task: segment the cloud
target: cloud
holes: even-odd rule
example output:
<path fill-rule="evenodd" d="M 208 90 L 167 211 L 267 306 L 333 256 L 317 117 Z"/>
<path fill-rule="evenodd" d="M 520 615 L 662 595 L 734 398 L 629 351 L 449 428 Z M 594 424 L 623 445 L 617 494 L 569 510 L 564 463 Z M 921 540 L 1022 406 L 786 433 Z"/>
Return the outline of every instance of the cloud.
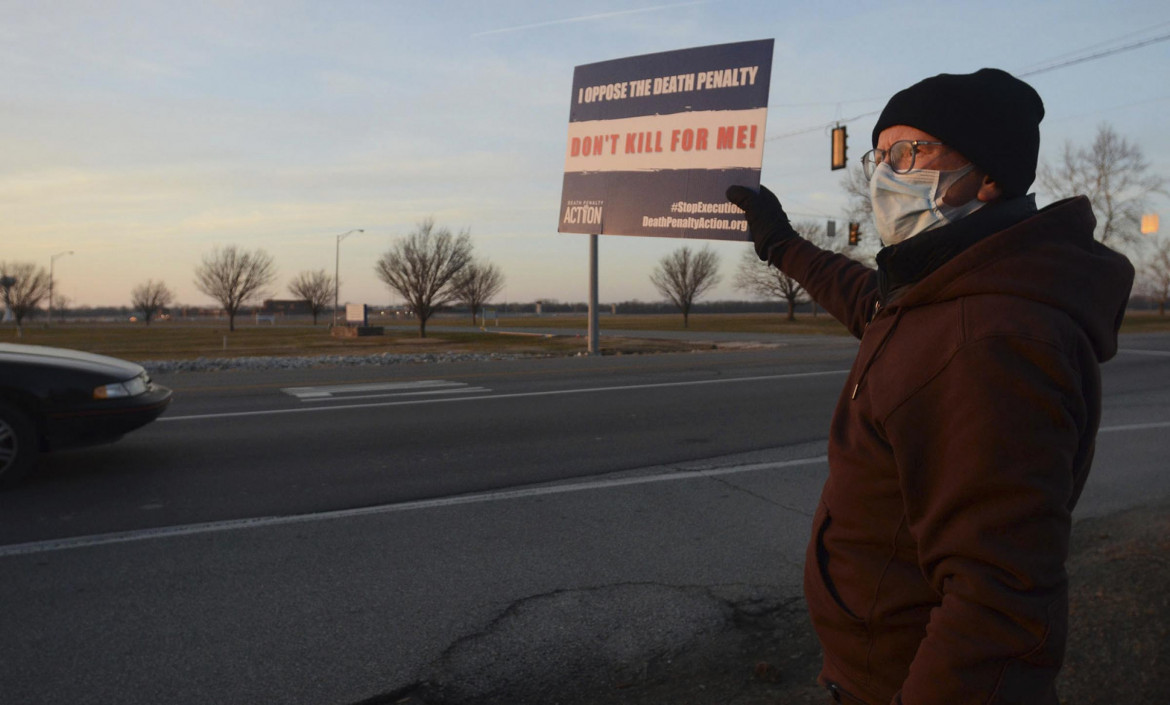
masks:
<path fill-rule="evenodd" d="M 474 37 L 517 32 L 551 26 L 594 21 L 611 18 L 697 5 L 705 4 L 710 0 L 696 0 L 691 2 L 678 3 L 626 10 L 601 13 L 520 25 L 504 28 L 495 29 L 474 33 L 470 36 Z"/>

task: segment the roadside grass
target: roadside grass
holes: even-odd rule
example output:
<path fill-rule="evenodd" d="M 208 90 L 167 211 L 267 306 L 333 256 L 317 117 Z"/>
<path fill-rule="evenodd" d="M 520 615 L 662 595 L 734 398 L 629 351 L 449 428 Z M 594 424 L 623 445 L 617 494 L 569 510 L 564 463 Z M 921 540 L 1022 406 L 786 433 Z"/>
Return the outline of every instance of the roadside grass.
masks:
<path fill-rule="evenodd" d="M 481 331 L 468 326 L 466 331 L 428 331 L 427 338 L 419 338 L 417 326 L 387 327 L 383 336 L 334 337 L 327 326 L 237 324 L 235 332 L 229 332 L 226 325 L 212 325 L 207 323 L 165 321 L 147 325 L 137 324 L 54 323 L 52 327 L 26 325 L 18 338 L 14 328 L 0 329 L 0 341 L 76 349 L 135 361 L 258 356 L 306 356 L 432 353 L 499 353 L 562 356 L 587 352 L 587 341 L 584 336 L 552 331 L 547 335 Z M 712 347 L 683 341 L 606 338 L 601 341 L 601 354 L 628 354 L 685 351 Z M 447 326 L 447 321 L 432 319 L 431 326 Z"/>
<path fill-rule="evenodd" d="M 1170 332 L 1170 315 L 1159 315 L 1155 309 L 1145 311 L 1128 311 L 1122 324 L 1121 333 Z"/>
<path fill-rule="evenodd" d="M 688 327 L 684 328 L 682 314 L 634 315 L 603 314 L 598 318 L 601 330 L 722 332 L 812 335 L 818 334 L 848 336 L 849 332 L 828 314 L 821 312 L 815 316 L 805 313 L 797 314 L 795 321 L 788 321 L 783 313 L 763 314 L 691 314 Z M 500 321 L 502 326 L 512 328 L 540 328 L 554 330 L 587 328 L 587 317 L 584 313 L 537 316 L 509 317 Z M 1170 332 L 1170 315 L 1161 316 L 1154 310 L 1128 311 L 1119 330 L 1124 333 Z M 443 318 L 431 325 L 470 327 L 469 317 L 464 316 L 457 318 Z M 491 330 L 495 322 L 489 321 L 487 330 Z"/>
<path fill-rule="evenodd" d="M 256 356 L 360 355 L 386 353 L 500 353 L 562 356 L 580 354 L 587 351 L 587 315 L 576 314 L 512 317 L 489 322 L 485 328 L 472 327 L 468 316 L 442 315 L 430 319 L 427 338 L 419 338 L 416 322 L 404 319 L 381 321 L 372 317 L 369 323 L 384 326 L 384 336 L 334 337 L 326 324 L 315 326 L 303 323 L 257 324 L 237 321 L 237 330 L 229 332 L 225 321 L 160 321 L 152 324 L 56 322 L 50 327 L 38 322 L 24 327 L 21 337 L 11 325 L 0 326 L 0 341 L 78 349 L 135 361 Z M 846 329 L 826 314 L 801 314 L 792 322 L 778 314 L 691 314 L 688 328 L 683 328 L 682 315 L 600 315 L 601 331 L 654 331 L 727 332 L 806 335 L 847 335 Z M 712 348 L 711 343 L 631 337 L 603 336 L 600 341 L 602 355 L 674 352 Z M 1123 333 L 1170 332 L 1170 317 L 1158 315 L 1155 310 L 1128 313 L 1121 328 Z M 519 329 L 548 330 L 547 334 L 519 333 Z"/>
<path fill-rule="evenodd" d="M 720 332 L 810 335 L 811 334 L 848 335 L 848 331 L 828 314 L 821 312 L 815 316 L 799 313 L 794 321 L 788 321 L 784 313 L 754 314 L 691 314 L 686 328 L 681 314 L 603 314 L 598 317 L 601 330 Z M 587 314 L 581 313 L 537 316 L 511 317 L 499 320 L 501 325 L 513 328 L 582 329 L 587 328 Z M 462 321 L 453 325 L 470 325 L 469 318 L 463 317 Z M 487 329 L 491 330 L 494 322 L 489 320 Z M 444 321 L 443 325 L 452 325 Z"/>

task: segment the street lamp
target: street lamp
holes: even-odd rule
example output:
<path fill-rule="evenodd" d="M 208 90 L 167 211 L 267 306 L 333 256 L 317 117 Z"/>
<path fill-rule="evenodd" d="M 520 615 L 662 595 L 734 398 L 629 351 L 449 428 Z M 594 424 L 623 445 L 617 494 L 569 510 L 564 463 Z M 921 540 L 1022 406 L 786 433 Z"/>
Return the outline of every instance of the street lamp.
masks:
<path fill-rule="evenodd" d="M 333 316 L 333 326 L 336 327 L 337 323 L 337 314 L 339 303 L 339 247 L 341 241 L 351 234 L 365 232 L 361 229 L 353 229 L 336 236 L 335 259 L 335 296 Z"/>
<path fill-rule="evenodd" d="M 51 256 L 50 263 L 49 301 L 48 310 L 48 324 L 51 325 L 52 321 L 53 310 L 54 266 L 55 260 L 60 257 L 74 254 L 74 251 L 64 251 Z"/>

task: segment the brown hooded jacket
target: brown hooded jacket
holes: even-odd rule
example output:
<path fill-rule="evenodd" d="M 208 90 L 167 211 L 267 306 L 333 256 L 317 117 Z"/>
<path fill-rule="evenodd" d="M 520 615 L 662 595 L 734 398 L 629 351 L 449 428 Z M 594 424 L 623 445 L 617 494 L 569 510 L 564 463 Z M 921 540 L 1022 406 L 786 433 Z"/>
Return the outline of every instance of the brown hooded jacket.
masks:
<path fill-rule="evenodd" d="M 771 259 L 862 341 L 830 427 L 829 474 L 815 515 L 805 568 L 805 592 L 813 622 L 825 651 L 822 681 L 840 691 L 842 702 L 927 704 L 1002 703 L 1056 704 L 1054 681 L 1061 664 L 1067 632 L 1067 581 L 1065 571 L 1072 512 L 1089 471 L 1101 411 L 1099 364 L 1116 354 L 1118 330 L 1134 274 L 1129 261 L 1093 240 L 1095 221 L 1087 198 L 1065 200 L 980 238 L 883 303 L 876 271 L 796 237 L 773 250 Z"/>

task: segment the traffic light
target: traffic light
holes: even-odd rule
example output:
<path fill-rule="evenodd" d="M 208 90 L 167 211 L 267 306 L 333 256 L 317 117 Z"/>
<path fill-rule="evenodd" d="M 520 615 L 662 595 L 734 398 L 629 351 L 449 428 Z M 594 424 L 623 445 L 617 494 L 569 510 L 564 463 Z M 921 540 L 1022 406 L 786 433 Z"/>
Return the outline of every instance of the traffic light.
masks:
<path fill-rule="evenodd" d="M 847 164 L 846 155 L 846 141 L 847 135 L 845 126 L 838 126 L 832 129 L 831 136 L 831 170 L 837 170 L 846 168 Z"/>
<path fill-rule="evenodd" d="M 860 224 L 856 222 L 850 222 L 849 225 L 848 244 L 851 246 L 855 246 L 859 244 L 860 236 Z"/>

